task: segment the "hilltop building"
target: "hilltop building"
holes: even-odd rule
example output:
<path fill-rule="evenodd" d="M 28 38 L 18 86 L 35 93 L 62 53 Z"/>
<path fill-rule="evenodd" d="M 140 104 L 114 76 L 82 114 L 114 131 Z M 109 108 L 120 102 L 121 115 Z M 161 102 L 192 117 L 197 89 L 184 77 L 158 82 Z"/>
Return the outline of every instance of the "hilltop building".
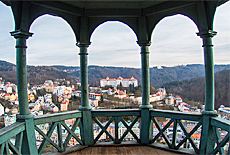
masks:
<path fill-rule="evenodd" d="M 116 86 L 121 84 L 119 83 L 121 83 L 123 87 L 129 87 L 130 83 L 132 85 L 134 85 L 134 87 L 138 86 L 138 80 L 133 77 L 133 76 L 129 79 L 125 79 L 120 76 L 120 78 L 119 76 L 116 80 L 115 78 L 113 79 L 109 79 L 109 77 L 108 77 L 105 79 L 101 79 L 100 82 L 100 86 L 103 87 L 108 86 L 106 85 L 111 85 L 113 87 L 118 87 Z"/>

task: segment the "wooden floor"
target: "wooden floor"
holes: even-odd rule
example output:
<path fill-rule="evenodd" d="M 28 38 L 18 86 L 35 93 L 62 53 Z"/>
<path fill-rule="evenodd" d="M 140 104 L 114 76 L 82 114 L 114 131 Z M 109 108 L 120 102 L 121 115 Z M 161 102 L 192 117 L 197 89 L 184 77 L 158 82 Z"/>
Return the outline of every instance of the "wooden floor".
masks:
<path fill-rule="evenodd" d="M 155 148 L 147 146 L 111 146 L 96 146 L 98 147 L 91 146 L 93 147 L 88 147 L 78 151 L 69 153 L 68 155 L 80 155 L 84 154 L 91 155 L 111 155 L 173 155 L 177 153 L 171 152 L 170 152 Z"/>

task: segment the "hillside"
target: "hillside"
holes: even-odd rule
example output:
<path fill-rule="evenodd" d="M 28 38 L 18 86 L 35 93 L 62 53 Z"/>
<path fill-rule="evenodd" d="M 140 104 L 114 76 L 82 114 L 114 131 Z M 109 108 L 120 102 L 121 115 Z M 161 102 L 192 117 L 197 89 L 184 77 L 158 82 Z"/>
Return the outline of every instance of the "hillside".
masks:
<path fill-rule="evenodd" d="M 199 77 L 204 76 L 204 65 L 198 64 L 195 64 L 191 65 L 181 66 L 167 67 L 163 67 L 159 69 L 155 67 L 150 68 L 150 84 L 156 88 L 160 87 L 164 84 L 169 82 L 176 81 L 185 80 Z M 129 78 L 133 76 L 138 80 L 139 84 L 141 84 L 141 69 L 134 68 L 118 67 L 113 67 L 93 66 L 89 66 L 88 69 L 89 84 L 96 85 L 98 85 L 100 80 L 106 78 L 107 76 L 111 78 L 116 78 L 120 76 L 124 78 Z M 80 74 L 79 67 L 73 67 L 57 66 L 53 66 L 60 70 L 68 72 L 71 75 L 79 78 Z M 215 72 L 220 71 L 226 69 L 230 69 L 230 65 L 215 65 Z"/>
<path fill-rule="evenodd" d="M 193 79 L 167 83 L 162 86 L 165 87 L 169 93 L 177 94 L 178 95 L 185 99 L 192 101 L 193 100 L 197 102 L 204 102 L 205 88 L 205 81 L 204 77 L 198 77 L 200 78 L 195 78 Z M 229 106 L 230 100 L 230 69 L 221 71 L 215 73 L 215 109 L 216 109 L 221 105 Z"/>
<path fill-rule="evenodd" d="M 72 83 L 76 83 L 76 80 L 66 72 L 63 72 L 53 67 L 45 66 L 27 66 L 27 81 L 31 84 L 41 84 L 46 80 L 64 79 L 72 81 L 70 82 Z M 16 71 L 16 66 L 13 64 L 5 61 L 1 61 L 0 59 L 0 77 L 3 77 L 4 80 L 7 81 L 17 84 Z"/>

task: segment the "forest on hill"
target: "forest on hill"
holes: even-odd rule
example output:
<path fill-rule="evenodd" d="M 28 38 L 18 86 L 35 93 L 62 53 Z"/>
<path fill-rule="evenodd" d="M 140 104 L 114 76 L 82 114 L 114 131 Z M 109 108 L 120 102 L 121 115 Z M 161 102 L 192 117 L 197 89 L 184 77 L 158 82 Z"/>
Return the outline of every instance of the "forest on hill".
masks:
<path fill-rule="evenodd" d="M 76 79 L 67 73 L 59 70 L 53 67 L 47 66 L 27 66 L 27 81 L 31 84 L 36 84 L 36 85 L 44 83 L 45 79 L 46 80 L 65 79 L 71 81 L 71 83 L 75 84 L 76 83 Z M 16 65 L 13 64 L 5 61 L 0 61 L 0 77 L 1 77 L 6 81 L 8 81 L 17 84 L 16 69 Z"/>
<path fill-rule="evenodd" d="M 167 83 L 163 85 L 167 90 L 168 93 L 176 94 L 180 96 L 184 99 L 191 101 L 200 102 L 205 102 L 205 78 L 203 77 L 198 77 L 200 78 L 196 78 L 188 80 L 179 81 Z M 230 100 L 230 69 L 226 70 L 223 70 L 215 73 L 215 109 L 216 109 L 221 105 L 229 106 Z"/>
<path fill-rule="evenodd" d="M 205 84 L 204 77 L 204 65 L 194 64 L 190 65 L 183 66 L 165 67 L 154 67 L 150 68 L 150 78 L 151 86 L 154 86 L 156 88 L 162 87 L 166 87 L 167 91 L 170 93 L 176 94 L 189 101 L 204 102 L 204 90 Z M 77 66 L 27 66 L 27 79 L 30 84 L 42 84 L 46 80 L 64 79 L 69 80 L 73 84 L 80 81 L 80 68 Z M 94 66 L 88 66 L 88 78 L 90 86 L 99 86 L 100 82 L 98 81 L 107 77 L 114 78 L 121 76 L 124 78 L 131 78 L 133 75 L 138 81 L 141 85 L 141 69 L 137 68 L 116 67 Z M 229 107 L 230 99 L 230 65 L 215 65 L 214 69 L 215 71 L 215 108 L 222 104 Z M 6 81 L 12 82 L 17 84 L 16 71 L 16 67 L 14 64 L 4 61 L 0 61 L 0 76 Z"/>
<path fill-rule="evenodd" d="M 160 68 L 154 67 L 150 68 L 150 85 L 156 87 L 154 88 L 158 88 L 160 87 L 164 84 L 170 82 L 191 79 L 204 76 L 204 65 L 198 64 L 193 64 L 191 65 L 182 66 L 166 67 L 164 66 L 159 69 Z M 141 69 L 137 68 L 116 67 L 94 66 L 89 66 L 88 69 L 88 77 L 89 84 L 95 86 L 99 86 L 99 83 L 100 79 L 105 79 L 107 76 L 111 78 L 118 78 L 120 75 L 124 78 L 130 78 L 133 76 L 137 79 L 139 84 L 141 84 Z M 60 70 L 68 72 L 71 75 L 76 78 L 80 78 L 80 71 L 79 67 L 75 67 L 71 66 L 72 67 L 58 66 L 53 66 Z M 220 71 L 226 69 L 230 69 L 230 65 L 215 65 L 215 72 Z"/>

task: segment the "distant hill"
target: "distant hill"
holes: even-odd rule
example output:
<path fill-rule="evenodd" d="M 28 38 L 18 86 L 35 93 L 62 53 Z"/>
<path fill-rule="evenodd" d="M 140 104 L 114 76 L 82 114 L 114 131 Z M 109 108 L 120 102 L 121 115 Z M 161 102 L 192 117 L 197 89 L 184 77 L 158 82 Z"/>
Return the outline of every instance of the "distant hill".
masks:
<path fill-rule="evenodd" d="M 182 97 L 183 98 L 191 101 L 204 102 L 205 92 L 205 81 L 204 77 L 198 77 L 200 78 L 196 78 L 188 80 L 179 81 L 167 83 L 163 85 L 167 90 L 170 93 L 176 94 Z M 215 73 L 215 109 L 216 109 L 221 105 L 229 106 L 230 100 L 230 69 L 226 70 L 223 70 Z"/>
<path fill-rule="evenodd" d="M 191 79 L 204 76 L 204 65 L 196 64 L 181 66 L 168 67 L 164 67 L 159 68 L 155 67 L 150 68 L 150 84 L 156 88 L 162 87 L 163 84 L 171 82 Z M 64 78 L 71 81 L 73 84 L 77 78 L 78 82 L 80 78 L 80 70 L 79 66 L 27 66 L 28 78 L 28 82 L 32 84 L 40 84 L 49 79 L 53 80 L 56 79 L 62 79 Z M 99 85 L 99 80 L 107 77 L 114 78 L 121 76 L 124 78 L 131 78 L 133 75 L 138 81 L 141 85 L 141 68 L 112 67 L 98 66 L 88 66 L 88 78 L 89 84 L 94 85 Z M 0 61 L 0 76 L 6 80 L 11 82 L 16 83 L 16 67 L 14 64 L 4 61 Z M 227 69 L 230 69 L 230 65 L 215 65 L 215 72 Z"/>
<path fill-rule="evenodd" d="M 65 79 L 71 81 L 71 83 L 76 83 L 76 81 L 72 76 L 65 72 L 59 70 L 53 67 L 47 66 L 27 66 L 27 81 L 31 84 L 42 84 L 46 80 Z M 17 84 L 16 69 L 16 65 L 13 64 L 5 61 L 0 60 L 0 77 L 3 77 L 4 80 L 7 81 Z"/>
<path fill-rule="evenodd" d="M 198 64 L 193 64 L 191 65 L 182 66 L 166 67 L 162 66 L 160 70 L 156 67 L 154 67 L 150 68 L 150 84 L 155 87 L 158 88 L 162 86 L 164 84 L 169 82 L 190 79 L 199 77 L 204 76 L 204 65 Z M 107 76 L 111 78 L 116 78 L 120 76 L 124 78 L 131 78 L 133 75 L 138 81 L 140 85 L 141 83 L 141 69 L 134 68 L 118 67 L 113 67 L 93 66 L 89 66 L 88 69 L 89 84 L 93 84 L 93 86 L 96 82 L 98 84 L 100 80 L 106 78 Z M 53 66 L 51 66 L 66 72 L 75 77 L 80 77 L 80 68 L 78 67 Z M 215 72 L 220 71 L 226 69 L 230 69 L 230 65 L 215 65 Z"/>

